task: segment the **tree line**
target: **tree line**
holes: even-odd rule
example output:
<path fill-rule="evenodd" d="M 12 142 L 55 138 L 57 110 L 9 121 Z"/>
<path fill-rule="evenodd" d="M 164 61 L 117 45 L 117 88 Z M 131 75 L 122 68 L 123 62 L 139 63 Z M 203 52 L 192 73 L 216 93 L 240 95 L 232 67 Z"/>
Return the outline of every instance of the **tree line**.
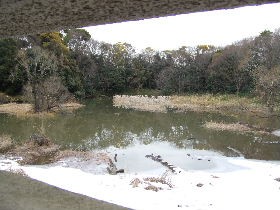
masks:
<path fill-rule="evenodd" d="M 256 37 L 243 40 L 224 47 L 217 47 L 209 45 L 200 45 L 196 47 L 182 47 L 176 50 L 156 51 L 151 48 L 147 48 L 138 53 L 130 44 L 124 43 L 109 44 L 104 42 L 99 42 L 91 38 L 90 34 L 85 29 L 72 29 L 59 32 L 53 32 L 16 38 L 0 39 L 0 91 L 11 95 L 24 94 L 29 100 L 34 102 L 35 111 L 48 110 L 60 103 L 72 97 L 81 98 L 90 98 L 100 94 L 112 95 L 140 89 L 154 89 L 159 90 L 164 94 L 207 93 L 249 94 L 259 96 L 272 111 L 280 100 L 280 31 L 271 32 L 266 30 Z"/>

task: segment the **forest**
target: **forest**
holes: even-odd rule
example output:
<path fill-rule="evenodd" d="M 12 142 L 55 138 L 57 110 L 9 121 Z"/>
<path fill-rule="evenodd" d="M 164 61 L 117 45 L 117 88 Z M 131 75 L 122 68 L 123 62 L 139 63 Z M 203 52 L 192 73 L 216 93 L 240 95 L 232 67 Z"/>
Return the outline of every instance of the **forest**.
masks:
<path fill-rule="evenodd" d="M 53 32 L 14 38 L 0 39 L 0 91 L 8 95 L 22 95 L 25 100 L 34 102 L 36 112 L 48 110 L 60 103 L 71 98 L 81 99 L 96 97 L 100 95 L 107 95 L 122 94 L 130 91 L 146 89 L 159 91 L 163 95 L 201 94 L 205 93 L 222 94 L 232 94 L 259 97 L 266 106 L 273 110 L 280 104 L 280 29 L 273 32 L 266 30 L 261 32 L 258 36 L 242 40 L 224 47 L 219 47 L 208 45 L 201 45 L 194 47 L 183 46 L 176 50 L 156 51 L 149 47 L 139 52 L 131 45 L 127 43 L 110 44 L 94 40 L 85 29 L 72 29 L 58 32 Z M 0 98 L 0 102 L 5 100 Z"/>

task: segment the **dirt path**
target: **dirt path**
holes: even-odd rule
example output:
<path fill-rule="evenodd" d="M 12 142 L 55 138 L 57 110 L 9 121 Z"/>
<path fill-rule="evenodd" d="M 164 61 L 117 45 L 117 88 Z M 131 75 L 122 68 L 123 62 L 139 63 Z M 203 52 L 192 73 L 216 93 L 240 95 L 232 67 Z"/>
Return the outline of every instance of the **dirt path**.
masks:
<path fill-rule="evenodd" d="M 0 171 L 0 210 L 91 210 L 95 209 L 102 210 L 122 210 L 126 208 L 80 195 L 59 189 L 37 181 L 18 175 Z"/>

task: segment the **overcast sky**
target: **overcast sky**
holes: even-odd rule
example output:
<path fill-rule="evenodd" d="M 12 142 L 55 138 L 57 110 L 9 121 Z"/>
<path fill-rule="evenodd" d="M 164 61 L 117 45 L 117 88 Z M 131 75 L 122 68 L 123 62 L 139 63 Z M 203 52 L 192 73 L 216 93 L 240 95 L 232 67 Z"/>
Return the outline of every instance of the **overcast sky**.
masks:
<path fill-rule="evenodd" d="M 151 47 L 157 50 L 176 49 L 181 46 L 195 46 L 199 44 L 209 44 L 217 46 L 223 46 L 245 38 L 258 35 L 262 31 L 266 29 L 273 31 L 278 28 L 280 28 L 280 3 L 276 4 L 272 4 L 259 6 L 245 7 L 228 10 L 221 10 L 180 15 L 160 18 L 148 19 L 140 21 L 134 21 L 90 27 L 85 28 L 91 33 L 93 39 L 110 43 L 125 42 L 129 43 L 138 49 L 143 49 L 147 47 Z"/>

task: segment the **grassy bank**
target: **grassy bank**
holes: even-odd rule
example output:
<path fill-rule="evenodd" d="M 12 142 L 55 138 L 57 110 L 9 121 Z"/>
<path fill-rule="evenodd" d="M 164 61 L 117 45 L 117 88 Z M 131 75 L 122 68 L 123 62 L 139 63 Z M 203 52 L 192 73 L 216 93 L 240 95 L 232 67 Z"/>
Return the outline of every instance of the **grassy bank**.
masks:
<path fill-rule="evenodd" d="M 268 114 L 268 108 L 260 102 L 261 101 L 257 98 L 250 97 L 225 94 L 222 95 L 204 94 L 201 95 L 196 95 L 174 96 L 170 97 L 171 104 L 171 108 L 177 109 L 181 111 L 202 111 L 213 112 L 234 113 L 247 112 Z"/>
<path fill-rule="evenodd" d="M 38 113 L 34 113 L 34 108 L 33 104 L 29 103 L 22 95 L 12 96 L 10 96 L 4 93 L 0 92 L 0 113 L 4 113 L 23 117 L 26 116 L 26 117 L 35 116 L 53 116 L 53 114 L 58 113 L 71 112 L 84 106 L 73 98 L 73 99 L 68 101 L 67 103 L 59 104 L 60 105 L 54 107 L 50 110 Z"/>
<path fill-rule="evenodd" d="M 1 104 L 0 107 L 0 113 L 5 113 L 14 115 L 19 116 L 27 116 L 25 117 L 34 116 L 51 116 L 55 113 L 64 112 L 71 112 L 84 106 L 84 105 L 77 103 L 72 102 L 70 103 L 61 104 L 59 107 L 55 107 L 48 112 L 36 113 L 34 113 L 32 104 L 22 103 L 13 103 Z"/>
<path fill-rule="evenodd" d="M 271 133 L 271 132 L 263 128 L 255 127 L 257 126 L 252 126 L 248 124 L 240 123 L 230 123 L 218 122 L 214 122 L 210 121 L 212 122 L 204 122 L 206 123 L 202 126 L 204 127 L 211 130 L 222 131 L 228 131 L 242 133 L 249 133 L 270 135 Z"/>
<path fill-rule="evenodd" d="M 171 105 L 170 102 L 170 97 L 168 96 L 152 96 L 132 95 L 117 95 L 113 97 L 113 105 L 117 107 L 122 107 L 122 108 L 138 110 L 142 111 L 159 112 L 166 112 L 168 107 Z"/>
<path fill-rule="evenodd" d="M 0 154 L 3 153 L 7 152 L 8 151 L 13 148 L 14 145 L 12 140 L 10 136 L 2 135 L 0 135 Z"/>
<path fill-rule="evenodd" d="M 175 96 L 177 95 L 169 96 L 163 96 L 131 95 L 114 96 L 113 102 L 115 106 L 119 107 L 128 108 L 145 111 L 161 112 L 165 112 L 169 110 L 173 110 L 181 112 L 187 111 L 206 112 L 234 113 L 232 114 L 240 113 L 248 113 L 269 114 L 269 109 L 264 105 L 256 98 L 226 94 L 222 95 L 203 94 L 201 95 L 191 95 Z"/>
<path fill-rule="evenodd" d="M 46 136 L 42 134 L 33 133 L 28 140 L 21 142 L 16 142 L 9 136 L 4 135 L 0 135 L 0 155 L 4 155 L 7 157 L 21 157 L 16 161 L 22 165 L 39 165 L 57 162 L 57 161 L 69 158 L 76 158 L 82 160 L 95 160 L 96 164 L 107 163 L 110 158 L 107 153 L 99 152 L 82 151 L 70 150 L 65 150 L 61 149 L 59 145 L 56 144 L 50 139 Z"/>

